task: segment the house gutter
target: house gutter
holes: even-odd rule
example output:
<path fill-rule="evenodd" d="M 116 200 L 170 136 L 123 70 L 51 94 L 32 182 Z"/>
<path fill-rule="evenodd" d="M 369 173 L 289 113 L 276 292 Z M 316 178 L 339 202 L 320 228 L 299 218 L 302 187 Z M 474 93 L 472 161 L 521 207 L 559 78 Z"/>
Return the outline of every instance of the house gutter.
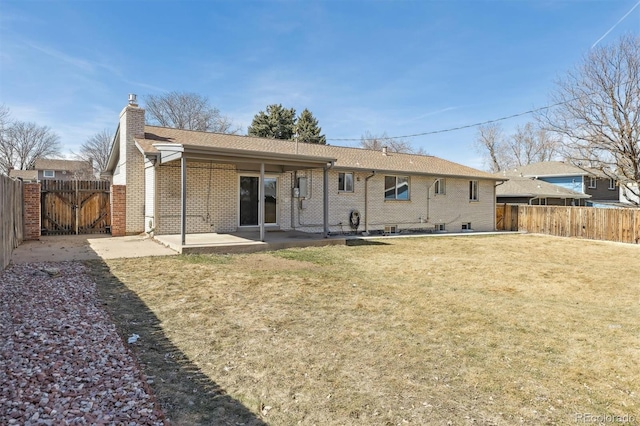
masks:
<path fill-rule="evenodd" d="M 365 231 L 364 229 L 365 234 L 368 234 L 368 221 L 369 223 L 368 216 L 368 182 L 370 178 L 374 177 L 376 173 L 374 169 L 371 175 L 365 177 L 365 185 L 364 206 L 364 211 L 365 221 L 364 226 L 365 224 Z"/>

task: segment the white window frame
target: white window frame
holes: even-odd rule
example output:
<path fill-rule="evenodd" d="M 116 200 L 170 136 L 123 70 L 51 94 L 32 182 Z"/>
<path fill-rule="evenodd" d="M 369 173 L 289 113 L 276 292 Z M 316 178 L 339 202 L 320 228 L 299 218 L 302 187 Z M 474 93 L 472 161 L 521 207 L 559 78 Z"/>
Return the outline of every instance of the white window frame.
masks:
<path fill-rule="evenodd" d="M 611 178 L 609 178 L 609 184 L 608 189 L 611 190 L 615 190 L 616 188 L 615 179 Z"/>
<path fill-rule="evenodd" d="M 439 178 L 438 180 L 437 178 L 434 184 L 434 194 L 439 195 L 445 195 L 446 193 L 446 179 L 444 178 Z"/>
<path fill-rule="evenodd" d="M 240 219 L 241 221 L 240 212 L 241 199 L 240 192 L 241 191 L 240 182 L 242 177 L 257 177 L 260 185 L 260 174 L 254 173 L 239 173 L 236 178 L 237 204 L 236 210 L 237 218 L 236 220 L 238 228 L 242 228 L 247 229 L 259 227 L 259 225 L 240 225 Z M 280 217 L 281 187 L 281 180 L 278 174 L 264 174 L 265 179 L 276 179 L 276 223 L 269 222 L 264 224 L 266 228 L 276 228 L 280 226 Z M 265 204 L 259 200 L 259 205 Z"/>
<path fill-rule="evenodd" d="M 469 183 L 469 201 L 474 202 L 478 202 L 479 200 L 479 181 L 477 180 L 470 180 Z"/>
<path fill-rule="evenodd" d="M 43 170 L 43 177 L 46 178 L 55 178 L 55 171 L 53 170 Z M 49 174 L 50 172 L 50 176 Z"/>
<path fill-rule="evenodd" d="M 463 222 L 461 226 L 461 230 L 472 230 L 471 223 L 472 222 Z"/>
<path fill-rule="evenodd" d="M 384 175 L 384 201 L 411 201 L 411 182 L 409 176 L 395 175 Z M 407 198 L 398 198 L 398 179 L 406 179 L 407 185 Z M 394 198 L 388 198 L 386 194 L 387 192 L 386 182 L 387 178 L 395 178 L 395 191 Z"/>
<path fill-rule="evenodd" d="M 596 189 L 597 187 L 597 178 L 595 177 L 589 177 L 589 181 L 588 186 L 589 189 Z"/>
<path fill-rule="evenodd" d="M 354 191 L 354 173 L 352 172 L 339 172 L 338 175 L 338 192 L 353 193 Z M 348 188 L 347 181 L 346 176 L 347 178 L 347 174 L 351 176 L 351 188 Z M 340 184 L 341 182 L 340 176 L 341 176 L 342 174 L 342 189 Z"/>
<path fill-rule="evenodd" d="M 435 232 L 442 232 L 446 231 L 446 225 L 443 223 L 437 223 L 439 224 L 435 224 L 434 228 Z"/>

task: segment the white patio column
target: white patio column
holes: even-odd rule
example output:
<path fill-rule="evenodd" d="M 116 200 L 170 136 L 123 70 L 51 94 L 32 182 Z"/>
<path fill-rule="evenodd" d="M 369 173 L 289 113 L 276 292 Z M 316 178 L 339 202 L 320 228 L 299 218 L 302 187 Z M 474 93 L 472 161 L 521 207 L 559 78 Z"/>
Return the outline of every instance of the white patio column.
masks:
<path fill-rule="evenodd" d="M 260 231 L 260 241 L 263 242 L 265 241 L 265 227 L 264 220 L 265 222 L 264 213 L 264 193 L 265 167 L 264 163 L 261 163 L 260 168 L 260 173 L 258 193 L 258 216 Z"/>
<path fill-rule="evenodd" d="M 186 159 L 183 154 L 181 158 L 181 223 L 180 227 L 181 237 L 181 244 L 183 247 L 186 243 L 186 199 L 187 177 L 187 168 Z"/>
<path fill-rule="evenodd" d="M 325 166 L 323 169 L 323 226 L 324 236 L 326 239 L 329 235 L 329 226 L 328 222 L 329 212 L 329 196 L 328 185 L 329 187 L 328 178 L 328 171 L 329 167 Z"/>

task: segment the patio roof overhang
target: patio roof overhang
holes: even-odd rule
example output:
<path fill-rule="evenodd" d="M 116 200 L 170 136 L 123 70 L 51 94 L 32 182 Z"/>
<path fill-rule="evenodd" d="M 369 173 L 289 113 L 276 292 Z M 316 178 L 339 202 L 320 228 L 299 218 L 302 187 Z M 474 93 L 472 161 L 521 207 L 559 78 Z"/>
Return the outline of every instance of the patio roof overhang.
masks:
<path fill-rule="evenodd" d="M 270 152 L 194 145 L 169 143 L 157 143 L 152 145 L 158 150 L 160 164 L 164 164 L 184 158 L 188 160 L 213 161 L 224 163 L 236 164 L 240 168 L 244 170 L 259 170 L 262 163 L 267 171 L 281 172 L 313 168 L 324 168 L 335 163 L 336 158 L 290 154 L 276 153 Z"/>
<path fill-rule="evenodd" d="M 147 157 L 155 157 L 156 164 L 164 164 L 174 161 L 180 161 L 181 200 L 181 218 L 180 223 L 181 244 L 185 246 L 186 236 L 187 174 L 187 160 L 206 161 L 235 164 L 237 168 L 245 170 L 259 170 L 261 183 L 258 187 L 258 200 L 264 200 L 264 177 L 268 167 L 281 172 L 313 168 L 321 168 L 323 172 L 323 220 L 324 236 L 328 237 L 328 170 L 335 164 L 336 159 L 327 157 L 259 151 L 186 144 L 168 143 L 154 143 L 153 147 L 155 152 L 143 151 Z M 265 229 L 264 212 L 263 208 L 258 207 L 258 225 L 260 229 L 260 239 L 264 242 Z"/>

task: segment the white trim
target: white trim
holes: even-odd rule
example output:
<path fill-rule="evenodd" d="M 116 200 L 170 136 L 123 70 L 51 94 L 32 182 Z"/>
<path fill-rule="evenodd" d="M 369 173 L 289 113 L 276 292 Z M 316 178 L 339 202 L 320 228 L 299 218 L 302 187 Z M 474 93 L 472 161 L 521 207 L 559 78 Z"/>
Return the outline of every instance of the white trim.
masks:
<path fill-rule="evenodd" d="M 43 178 L 55 178 L 55 170 L 43 170 Z M 52 175 L 48 175 L 49 171 L 51 174 Z"/>
<path fill-rule="evenodd" d="M 354 193 L 355 191 L 355 184 L 354 182 L 355 176 L 353 172 L 338 172 L 338 192 L 341 193 Z M 346 184 L 346 175 L 351 175 L 351 189 L 346 189 L 347 185 Z M 344 175 L 343 182 L 343 188 L 345 189 L 340 189 L 340 174 Z"/>
<path fill-rule="evenodd" d="M 237 173 L 236 187 L 237 201 L 237 219 L 236 223 L 239 229 L 245 230 L 250 229 L 255 229 L 260 225 L 241 225 L 240 222 L 241 218 L 240 211 L 240 179 L 243 177 L 256 177 L 260 180 L 260 173 L 249 173 L 243 172 L 241 173 Z M 280 219 L 280 200 L 282 192 L 280 188 L 280 175 L 276 174 L 265 173 L 265 179 L 276 179 L 276 223 L 265 223 L 265 227 L 270 228 L 279 227 Z M 258 203 L 261 205 L 265 203 Z"/>

